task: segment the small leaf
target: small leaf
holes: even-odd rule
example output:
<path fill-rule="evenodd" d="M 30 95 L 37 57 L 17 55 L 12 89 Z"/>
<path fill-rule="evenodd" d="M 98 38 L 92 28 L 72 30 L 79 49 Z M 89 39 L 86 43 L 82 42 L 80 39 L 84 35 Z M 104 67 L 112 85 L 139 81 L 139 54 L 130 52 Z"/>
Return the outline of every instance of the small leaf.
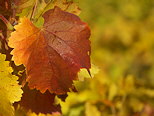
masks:
<path fill-rule="evenodd" d="M 93 78 L 95 74 L 97 74 L 99 72 L 99 68 L 93 64 L 92 65 L 90 70 L 91 76 L 86 69 L 81 69 L 79 73 L 78 72 L 78 77 L 80 81 L 83 81 L 85 77 L 86 78 L 91 78 L 92 77 Z"/>

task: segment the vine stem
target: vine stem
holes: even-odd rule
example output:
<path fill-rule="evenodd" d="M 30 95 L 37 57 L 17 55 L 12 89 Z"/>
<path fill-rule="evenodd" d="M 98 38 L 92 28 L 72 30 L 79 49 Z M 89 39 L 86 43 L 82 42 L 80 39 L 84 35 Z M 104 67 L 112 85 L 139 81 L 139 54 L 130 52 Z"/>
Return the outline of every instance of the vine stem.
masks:
<path fill-rule="evenodd" d="M 9 30 L 13 30 L 14 29 L 10 22 L 2 15 L 0 13 L 0 19 L 4 22 L 8 29 Z"/>

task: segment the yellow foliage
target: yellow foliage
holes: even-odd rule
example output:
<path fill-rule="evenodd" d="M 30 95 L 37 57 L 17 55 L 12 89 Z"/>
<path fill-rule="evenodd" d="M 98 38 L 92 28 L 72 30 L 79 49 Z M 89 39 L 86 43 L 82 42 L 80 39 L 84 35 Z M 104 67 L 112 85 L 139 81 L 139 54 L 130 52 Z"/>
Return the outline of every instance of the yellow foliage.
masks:
<path fill-rule="evenodd" d="M 9 66 L 9 62 L 7 61 L 5 61 L 5 55 L 0 54 L 0 114 L 3 116 L 13 116 L 14 112 L 14 107 L 11 105 L 15 102 L 20 101 L 22 94 L 23 93 L 21 87 L 18 83 L 18 77 L 11 74 L 13 71 L 11 67 Z"/>

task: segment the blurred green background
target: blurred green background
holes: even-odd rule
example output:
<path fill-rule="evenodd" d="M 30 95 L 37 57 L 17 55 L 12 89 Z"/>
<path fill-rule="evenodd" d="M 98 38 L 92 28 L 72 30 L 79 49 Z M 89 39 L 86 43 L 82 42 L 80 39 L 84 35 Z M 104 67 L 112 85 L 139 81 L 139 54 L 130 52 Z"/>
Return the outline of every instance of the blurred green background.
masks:
<path fill-rule="evenodd" d="M 74 82 L 79 92 L 77 93 L 70 93 L 65 103 L 61 103 L 64 116 L 154 116 L 154 0 L 75 0 L 79 2 L 79 5 L 82 11 L 80 15 L 81 19 L 88 23 L 91 28 L 91 44 L 92 48 L 91 61 L 95 66 L 99 68 L 99 72 L 92 78 L 85 78 L 83 82 Z M 92 72 L 97 72 L 98 69 L 94 68 Z"/>

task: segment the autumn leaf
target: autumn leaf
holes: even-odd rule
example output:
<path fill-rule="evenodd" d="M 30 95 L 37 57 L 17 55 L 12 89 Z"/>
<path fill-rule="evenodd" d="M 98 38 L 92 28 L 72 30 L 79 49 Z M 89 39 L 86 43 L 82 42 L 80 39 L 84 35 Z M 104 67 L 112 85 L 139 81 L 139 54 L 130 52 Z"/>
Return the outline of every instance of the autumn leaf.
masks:
<path fill-rule="evenodd" d="M 14 7 L 17 13 L 19 13 L 24 9 L 30 7 L 32 7 L 34 5 L 35 1 L 36 0 L 14 0 L 13 3 L 14 3 Z"/>
<path fill-rule="evenodd" d="M 73 80 L 77 79 L 77 72 L 82 68 L 86 68 L 88 71 L 90 67 L 90 43 L 89 39 L 90 34 L 90 30 L 87 24 L 81 21 L 76 15 L 63 11 L 60 8 L 56 7 L 53 9 L 48 11 L 43 15 L 44 19 L 44 23 L 43 28 L 40 29 L 34 26 L 34 25 L 30 20 L 26 18 L 22 18 L 21 21 L 15 28 L 16 31 L 12 33 L 9 39 L 9 46 L 15 49 L 11 52 L 14 62 L 19 65 L 24 64 L 26 68 L 27 73 L 27 77 L 26 81 L 27 81 L 30 88 L 35 88 L 39 90 L 43 93 L 48 89 L 51 93 L 60 94 L 64 94 L 71 90 L 68 88 L 72 88 Z"/>
<path fill-rule="evenodd" d="M 18 77 L 11 74 L 13 71 L 13 69 L 9 66 L 9 62 L 4 60 L 6 59 L 6 56 L 1 54 L 0 54 L 0 116 L 13 116 L 14 112 L 14 108 L 12 104 L 15 102 L 20 101 L 22 94 L 23 93 L 21 87 L 18 83 Z"/>
<path fill-rule="evenodd" d="M 43 113 L 45 114 L 49 113 L 51 114 L 55 112 L 61 112 L 61 109 L 60 105 L 56 105 L 54 104 L 55 94 L 52 94 L 48 91 L 46 91 L 43 95 L 40 91 L 36 90 L 30 90 L 28 86 L 26 85 L 23 89 L 24 92 L 20 102 L 16 103 L 15 105 L 16 107 L 19 103 L 20 105 L 20 107 L 27 111 L 29 111 L 29 110 L 38 114 L 39 113 Z"/>
<path fill-rule="evenodd" d="M 37 8 L 36 6 L 35 14 L 33 18 L 34 24 L 40 24 L 39 22 L 41 21 L 39 21 L 40 19 L 43 23 L 42 19 L 43 21 L 42 16 L 42 14 L 47 11 L 54 8 L 56 6 L 60 8 L 64 11 L 75 14 L 75 15 L 79 15 L 80 13 L 80 8 L 78 7 L 78 3 L 72 1 L 64 0 L 51 0 L 47 1 L 45 0 L 41 0 L 37 2 Z"/>
<path fill-rule="evenodd" d="M 79 8 L 77 3 L 72 1 L 64 0 L 54 0 L 49 4 L 48 5 L 45 9 L 45 11 L 49 10 L 50 9 L 55 7 L 53 6 L 57 6 L 63 10 L 68 12 L 71 13 L 78 15 L 80 14 L 80 8 Z"/>
<path fill-rule="evenodd" d="M 41 22 L 43 22 L 42 15 L 45 12 L 49 10 L 55 8 L 53 7 L 57 6 L 63 10 L 74 14 L 79 15 L 80 13 L 80 8 L 78 7 L 78 3 L 72 1 L 64 0 L 14 0 L 13 3 L 15 5 L 13 5 L 15 10 L 17 14 L 17 16 L 23 17 L 24 16 L 28 17 L 32 19 L 34 23 L 39 24 Z"/>

